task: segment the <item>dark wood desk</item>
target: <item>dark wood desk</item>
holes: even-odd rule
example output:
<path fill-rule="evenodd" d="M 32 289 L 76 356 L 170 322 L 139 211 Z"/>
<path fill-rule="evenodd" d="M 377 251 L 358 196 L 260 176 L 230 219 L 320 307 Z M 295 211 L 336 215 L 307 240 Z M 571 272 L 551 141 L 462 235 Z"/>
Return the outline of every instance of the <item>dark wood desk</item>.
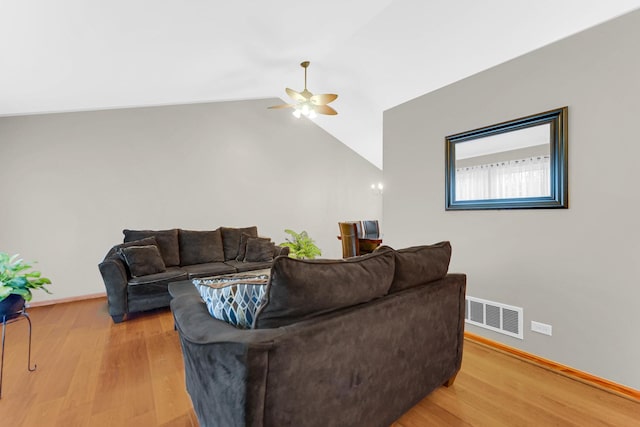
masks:
<path fill-rule="evenodd" d="M 358 238 L 358 244 L 360 255 L 373 252 L 374 250 L 382 244 L 382 239 L 372 239 Z M 338 240 L 343 240 L 339 234 L 337 237 Z"/>

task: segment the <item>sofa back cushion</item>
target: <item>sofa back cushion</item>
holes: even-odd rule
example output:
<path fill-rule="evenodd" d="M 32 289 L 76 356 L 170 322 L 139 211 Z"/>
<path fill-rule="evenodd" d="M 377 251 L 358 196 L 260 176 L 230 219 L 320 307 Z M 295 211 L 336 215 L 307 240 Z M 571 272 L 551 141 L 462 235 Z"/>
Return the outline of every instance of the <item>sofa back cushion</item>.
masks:
<path fill-rule="evenodd" d="M 217 229 L 213 231 L 194 231 L 179 229 L 179 243 L 180 265 L 193 265 L 214 262 L 224 262 L 224 254 L 221 230 Z"/>
<path fill-rule="evenodd" d="M 275 259 L 271 271 L 271 276 L 266 291 L 265 301 L 256 314 L 253 328 L 271 328 L 288 325 L 319 314 L 362 303 L 384 296 L 390 288 L 394 274 L 394 252 L 390 250 L 382 250 L 373 254 L 342 260 L 303 260 L 281 257 Z"/>
<path fill-rule="evenodd" d="M 155 237 L 161 254 L 165 264 L 167 267 L 180 265 L 180 260 L 178 236 L 178 229 L 162 230 L 131 230 L 125 229 L 123 231 L 125 243 L 149 237 Z"/>
<path fill-rule="evenodd" d="M 448 240 L 431 245 L 427 245 L 411 247 L 395 251 L 395 276 L 389 292 L 391 293 L 443 278 L 447 273 L 451 255 L 451 246 Z"/>
<path fill-rule="evenodd" d="M 237 258 L 241 241 L 242 234 L 244 233 L 252 237 L 257 237 L 258 235 L 257 226 L 252 226 L 250 227 L 240 228 L 222 227 L 220 228 L 222 235 L 225 261 L 234 260 Z"/>

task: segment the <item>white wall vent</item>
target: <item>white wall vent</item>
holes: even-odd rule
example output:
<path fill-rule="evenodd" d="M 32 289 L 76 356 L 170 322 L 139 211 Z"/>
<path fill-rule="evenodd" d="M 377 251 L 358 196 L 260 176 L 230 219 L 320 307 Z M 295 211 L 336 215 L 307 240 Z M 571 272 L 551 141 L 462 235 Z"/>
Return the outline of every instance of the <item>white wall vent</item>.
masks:
<path fill-rule="evenodd" d="M 467 296 L 466 300 L 465 321 L 470 324 L 521 339 L 523 339 L 523 308 L 517 307 L 473 297 Z"/>

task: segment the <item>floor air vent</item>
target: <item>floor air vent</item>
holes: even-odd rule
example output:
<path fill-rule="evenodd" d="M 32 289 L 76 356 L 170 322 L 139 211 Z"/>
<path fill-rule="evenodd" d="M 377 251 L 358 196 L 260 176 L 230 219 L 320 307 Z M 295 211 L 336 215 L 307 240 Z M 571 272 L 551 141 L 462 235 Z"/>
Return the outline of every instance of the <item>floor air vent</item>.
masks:
<path fill-rule="evenodd" d="M 473 297 L 467 296 L 466 300 L 465 321 L 470 324 L 478 326 L 514 337 L 523 339 L 523 309 L 520 307 L 516 307 L 494 302 Z"/>

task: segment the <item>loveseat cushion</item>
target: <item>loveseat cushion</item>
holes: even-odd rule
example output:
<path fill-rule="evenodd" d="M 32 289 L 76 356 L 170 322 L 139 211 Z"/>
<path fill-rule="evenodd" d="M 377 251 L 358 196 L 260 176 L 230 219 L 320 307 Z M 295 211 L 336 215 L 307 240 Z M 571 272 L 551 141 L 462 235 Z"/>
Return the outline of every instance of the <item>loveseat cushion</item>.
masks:
<path fill-rule="evenodd" d="M 203 279 L 194 279 L 193 281 L 207 307 L 210 314 L 217 319 L 243 329 L 251 329 L 256 311 L 263 302 L 269 270 L 261 270 L 252 274 L 246 273 Z"/>
<path fill-rule="evenodd" d="M 195 278 L 211 276 L 234 273 L 237 271 L 234 267 L 222 262 L 214 262 L 210 263 L 206 263 L 184 266 L 180 267 L 187 272 L 189 278 Z"/>
<path fill-rule="evenodd" d="M 131 278 L 128 283 L 128 288 L 129 294 L 142 294 L 146 293 L 144 289 L 149 287 L 150 285 L 164 287 L 164 291 L 167 292 L 167 287 L 168 283 L 175 281 L 187 280 L 187 273 L 179 267 L 168 267 L 164 272 Z"/>
<path fill-rule="evenodd" d="M 125 262 L 132 276 L 137 277 L 160 273 L 166 271 L 166 267 L 157 246 L 153 245 L 148 245 L 144 246 L 130 246 L 121 248 L 117 251 Z"/>
<path fill-rule="evenodd" d="M 257 311 L 254 328 L 271 328 L 288 325 L 319 314 L 358 304 L 364 303 L 387 294 L 393 280 L 395 259 L 393 250 L 387 249 L 363 256 L 340 260 L 302 260 L 285 257 L 277 257 L 273 263 L 270 280 L 267 286 L 265 304 Z"/>
<path fill-rule="evenodd" d="M 257 226 L 253 226 L 249 227 L 241 228 L 221 227 L 221 229 L 224 251 L 225 261 L 230 260 L 234 260 L 237 258 L 239 250 L 241 237 L 243 233 L 244 233 L 253 237 L 257 237 Z"/>
<path fill-rule="evenodd" d="M 176 266 L 180 264 L 179 252 L 178 231 L 177 229 L 164 230 L 130 230 L 127 229 L 123 230 L 124 238 L 124 243 L 149 237 L 155 237 L 161 254 L 166 266 Z"/>
<path fill-rule="evenodd" d="M 450 261 L 451 253 L 451 246 L 448 240 L 431 245 L 417 246 L 402 249 L 395 251 L 395 276 L 389 292 L 391 293 L 443 278 L 447 273 Z"/>
<path fill-rule="evenodd" d="M 234 268 L 238 272 L 243 272 L 264 269 L 269 269 L 272 265 L 272 261 L 264 262 L 251 262 L 232 260 L 228 260 L 224 264 Z"/>
<path fill-rule="evenodd" d="M 224 262 L 224 252 L 222 240 L 222 235 L 219 228 L 213 231 L 196 231 L 180 229 L 178 234 L 179 238 L 179 244 L 180 264 L 184 266 L 214 262 Z"/>

